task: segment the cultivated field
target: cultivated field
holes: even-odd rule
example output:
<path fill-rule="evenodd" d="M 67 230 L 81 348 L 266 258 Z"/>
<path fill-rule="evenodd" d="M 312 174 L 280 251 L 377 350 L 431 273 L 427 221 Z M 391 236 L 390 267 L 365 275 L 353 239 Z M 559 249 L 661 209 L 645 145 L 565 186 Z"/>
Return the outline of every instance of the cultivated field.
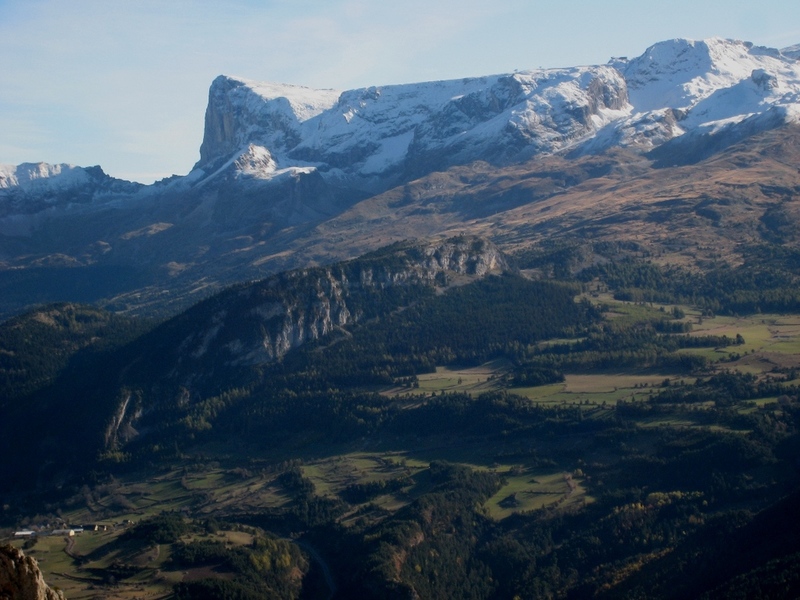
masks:
<path fill-rule="evenodd" d="M 205 572 L 169 570 L 170 545 L 145 545 L 126 542 L 123 535 L 133 523 L 167 512 L 178 512 L 198 520 L 277 510 L 292 504 L 293 497 L 277 480 L 290 462 L 313 486 L 313 494 L 335 500 L 351 487 L 402 479 L 403 487 L 374 495 L 364 502 L 354 503 L 338 521 L 348 527 L 357 523 L 378 522 L 432 489 L 428 468 L 432 460 L 443 460 L 501 474 L 506 484 L 484 504 L 485 514 L 497 521 L 518 513 L 542 510 L 548 513 L 577 510 L 591 501 L 592 482 L 584 476 L 574 458 L 578 447 L 587 448 L 592 439 L 534 439 L 530 442 L 560 459 L 540 462 L 534 450 L 515 454 L 500 438 L 471 441 L 444 435 L 401 446 L 392 439 L 368 439 L 351 446 L 310 446 L 299 456 L 250 457 L 239 456 L 193 459 L 145 478 L 132 473 L 85 490 L 59 508 L 60 518 L 71 524 L 100 524 L 108 526 L 108 531 L 87 531 L 73 538 L 58 536 L 12 541 L 39 561 L 47 582 L 62 589 L 70 600 L 94 598 L 124 599 L 168 597 L 175 582 L 204 576 Z M 776 315 L 703 318 L 688 307 L 681 307 L 693 327 L 691 335 L 742 336 L 745 344 L 723 348 L 684 349 L 712 360 L 709 374 L 730 370 L 765 377 L 776 369 L 800 367 L 800 317 Z M 566 374 L 563 383 L 508 389 L 539 406 L 580 410 L 583 419 L 612 419 L 618 402 L 641 403 L 665 385 L 694 385 L 696 376 L 646 371 L 632 372 L 621 370 Z M 444 392 L 463 392 L 473 396 L 506 387 L 505 378 L 513 366 L 508 360 L 497 360 L 475 367 L 439 366 L 434 373 L 418 375 L 419 387 L 394 387 L 381 390 L 384 395 L 405 398 L 406 405 L 415 405 Z M 705 417 L 711 404 L 699 403 L 640 416 L 636 422 L 640 428 L 677 427 L 722 428 Z M 215 532 L 193 534 L 184 540 L 221 540 L 231 546 L 251 544 L 253 534 L 240 527 L 221 525 Z M 644 319 L 663 312 L 659 307 L 612 301 L 603 296 L 614 319 Z M 738 403 L 735 409 L 742 414 L 779 409 L 775 396 Z M 118 580 L 112 574 L 122 567 L 135 569 L 135 574 Z"/>

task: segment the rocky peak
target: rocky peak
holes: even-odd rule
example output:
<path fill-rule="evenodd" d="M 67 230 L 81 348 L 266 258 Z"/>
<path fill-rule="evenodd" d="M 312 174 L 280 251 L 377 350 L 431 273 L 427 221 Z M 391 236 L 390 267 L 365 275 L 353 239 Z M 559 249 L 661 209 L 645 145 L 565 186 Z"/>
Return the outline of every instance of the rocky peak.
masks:
<path fill-rule="evenodd" d="M 778 87 L 778 80 L 776 75 L 767 71 L 764 69 L 754 69 L 751 74 L 751 79 L 757 86 L 763 90 L 768 91 L 772 90 Z"/>
<path fill-rule="evenodd" d="M 21 550 L 14 548 L 10 544 L 0 548 L 0 600 L 65 600 L 63 593 L 52 589 L 45 583 L 37 562 L 34 558 L 25 556 Z"/>
<path fill-rule="evenodd" d="M 285 152 L 298 144 L 301 138 L 300 124 L 332 106 L 339 99 L 339 92 L 332 90 L 316 90 L 299 86 L 255 82 L 238 78 L 219 76 L 211 84 L 206 112 L 204 136 L 200 151 L 200 159 L 195 168 L 211 165 L 220 160 L 225 160 L 251 143 L 267 147 L 271 152 Z"/>

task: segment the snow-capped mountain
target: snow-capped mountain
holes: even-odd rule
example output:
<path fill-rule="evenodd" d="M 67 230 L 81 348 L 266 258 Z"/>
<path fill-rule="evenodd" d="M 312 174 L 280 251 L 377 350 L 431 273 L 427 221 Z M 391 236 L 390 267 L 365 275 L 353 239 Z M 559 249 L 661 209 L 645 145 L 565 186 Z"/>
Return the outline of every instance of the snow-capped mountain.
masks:
<path fill-rule="evenodd" d="M 14 214 L 31 214 L 50 208 L 79 203 L 105 202 L 115 198 L 125 198 L 135 194 L 146 186 L 113 178 L 104 173 L 99 166 L 85 168 L 66 164 L 24 163 L 16 166 L 0 164 L 0 218 Z"/>
<path fill-rule="evenodd" d="M 703 41 L 671 40 L 653 45 L 637 58 L 613 58 L 607 65 L 535 70 L 456 80 L 375 87 L 339 92 L 220 76 L 211 83 L 200 159 L 190 173 L 147 186 L 111 179 L 99 167 L 35 164 L 0 166 L 0 272 L 18 277 L 28 267 L 110 268 L 105 273 L 114 286 L 98 287 L 98 299 L 131 292 L 118 306 L 144 305 L 296 266 L 300 252 L 308 252 L 303 261 L 320 263 L 380 245 L 383 231 L 370 231 L 356 244 L 332 224 L 321 247 L 312 238 L 346 211 L 374 211 L 365 201 L 387 191 L 392 200 L 365 220 L 385 224 L 398 219 L 399 207 L 410 206 L 427 217 L 425 234 L 435 235 L 444 221 L 437 213 L 445 204 L 460 217 L 490 215 L 493 204 L 475 201 L 467 208 L 448 174 L 437 180 L 434 174 L 464 165 L 464 180 L 471 181 L 469 171 L 532 168 L 525 160 L 550 156 L 556 172 L 575 158 L 597 159 L 596 164 L 613 164 L 619 155 L 631 170 L 693 163 L 752 135 L 800 121 L 800 51 L 797 46 L 778 50 L 717 38 Z M 585 176 L 555 176 L 552 186 L 532 182 L 513 202 L 523 204 L 562 190 Z M 437 193 L 417 208 L 413 181 L 423 178 Z M 0 306 L 4 291 L 23 289 L 0 278 Z M 118 269 L 134 268 L 138 283 Z M 485 197 L 505 193 L 501 184 Z M 37 282 L 29 287 L 37 292 L 47 286 Z M 596 172 L 614 171 L 606 165 Z"/>
<path fill-rule="evenodd" d="M 240 154 L 269 156 L 264 168 L 239 171 L 262 179 L 291 170 L 317 170 L 331 183 L 373 191 L 433 169 L 480 159 L 504 163 L 533 155 L 581 147 L 594 152 L 616 145 L 648 150 L 686 133 L 715 134 L 752 119 L 762 119 L 761 129 L 789 120 L 797 120 L 800 113 L 800 65 L 792 56 L 792 48 L 782 52 L 738 41 L 715 39 L 696 41 L 676 39 L 655 44 L 633 60 L 613 59 L 608 65 L 531 71 L 471 79 L 369 88 L 344 92 L 262 84 L 221 76 L 211 86 L 201 158 L 196 167 L 208 176 Z"/>
<path fill-rule="evenodd" d="M 774 49 L 753 46 L 749 43 L 715 38 L 703 41 L 677 39 L 653 45 L 642 55 L 630 61 L 617 59 L 611 61 L 626 79 L 631 114 L 609 128 L 614 132 L 613 143 L 624 146 L 654 147 L 682 136 L 682 145 L 705 135 L 730 135 L 739 127 L 750 133 L 773 127 L 781 123 L 797 121 L 800 117 L 800 63 Z"/>
<path fill-rule="evenodd" d="M 199 161 L 191 173 L 161 188 L 190 189 L 221 182 L 253 186 L 272 180 L 315 174 L 336 188 L 372 194 L 438 169 L 477 160 L 506 164 L 536 155 L 570 151 L 591 154 L 617 145 L 648 151 L 671 140 L 731 132 L 739 127 L 750 133 L 800 119 L 800 66 L 798 45 L 779 51 L 738 41 L 715 38 L 703 41 L 676 39 L 655 44 L 633 60 L 614 58 L 607 65 L 529 71 L 465 79 L 367 88 L 347 91 L 321 90 L 221 76 L 211 84 Z M 50 190 L 49 179 L 57 189 L 74 188 L 97 178 L 87 170 L 68 166 L 22 165 L 0 168 L 0 189 Z"/>
<path fill-rule="evenodd" d="M 556 70 L 545 70 L 460 80 L 369 88 L 344 92 L 259 84 L 229 77 L 218 77 L 211 86 L 201 158 L 196 167 L 209 175 L 242 156 L 250 166 L 253 156 L 269 157 L 261 169 L 249 169 L 248 175 L 265 177 L 283 172 L 316 169 L 333 183 L 373 191 L 423 169 L 422 163 L 441 167 L 476 159 L 507 160 L 562 148 L 623 116 L 627 101 L 624 80 L 614 68 L 603 66 Z"/>
<path fill-rule="evenodd" d="M 67 164 L 53 165 L 42 163 L 24 163 L 16 166 L 10 165 L 0 165 L 0 189 L 6 189 L 14 187 L 24 190 L 33 190 L 57 186 L 64 188 L 84 184 L 89 178 L 89 174 L 86 169 Z"/>

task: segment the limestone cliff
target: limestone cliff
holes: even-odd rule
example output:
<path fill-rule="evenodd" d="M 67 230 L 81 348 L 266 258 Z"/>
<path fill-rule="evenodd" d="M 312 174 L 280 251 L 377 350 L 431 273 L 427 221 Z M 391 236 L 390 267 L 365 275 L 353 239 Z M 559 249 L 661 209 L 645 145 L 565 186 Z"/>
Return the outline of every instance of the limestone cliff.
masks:
<path fill-rule="evenodd" d="M 23 552 L 9 545 L 0 548 L 0 600 L 65 600 L 64 594 L 60 591 L 51 589 L 45 582 L 37 562 L 34 558 L 25 556 Z"/>
<path fill-rule="evenodd" d="M 594 134 L 598 129 L 628 113 L 627 90 L 623 77 L 610 66 L 543 70 L 456 80 L 366 88 L 341 92 L 255 82 L 220 75 L 211 85 L 199 162 L 195 166 L 206 177 L 236 168 L 235 158 L 252 146 L 269 155 L 274 161 L 255 175 L 259 180 L 269 179 L 288 170 L 318 171 L 332 185 L 374 192 L 445 167 L 478 159 L 505 162 L 539 152 L 554 152 Z"/>
<path fill-rule="evenodd" d="M 181 409 L 192 402 L 202 390 L 217 389 L 222 382 L 243 370 L 277 361 L 294 349 L 332 334 L 350 335 L 347 327 L 401 310 L 452 285 L 464 284 L 483 277 L 513 270 L 503 253 L 491 242 L 475 237 L 462 236 L 433 242 L 402 242 L 356 259 L 328 266 L 292 270 L 258 281 L 237 285 L 198 304 L 163 324 L 138 341 L 141 353 L 132 355 L 107 418 L 103 444 L 105 449 L 119 448 L 157 424 L 162 410 Z M 165 402 L 164 389 L 171 389 L 172 399 Z"/>
<path fill-rule="evenodd" d="M 280 274 L 259 282 L 238 286 L 193 309 L 185 316 L 195 325 L 181 343 L 176 360 L 186 365 L 210 362 L 216 365 L 250 365 L 274 361 L 305 342 L 319 339 L 341 327 L 380 315 L 375 307 L 386 303 L 379 298 L 417 287 L 445 287 L 456 278 L 480 278 L 491 272 L 502 272 L 510 269 L 506 258 L 492 243 L 478 238 L 462 237 L 428 244 L 401 244 L 355 260 L 323 268 L 300 269 Z"/>

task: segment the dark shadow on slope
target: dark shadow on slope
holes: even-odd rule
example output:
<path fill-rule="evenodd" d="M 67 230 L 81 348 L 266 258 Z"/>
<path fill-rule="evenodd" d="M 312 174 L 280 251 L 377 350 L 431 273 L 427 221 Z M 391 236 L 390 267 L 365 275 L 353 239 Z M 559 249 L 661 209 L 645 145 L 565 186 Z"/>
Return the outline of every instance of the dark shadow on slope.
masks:
<path fill-rule="evenodd" d="M 718 133 L 689 133 L 672 139 L 649 152 L 646 156 L 652 160 L 654 168 L 664 168 L 696 164 L 754 135 L 775 129 L 785 125 L 785 115 L 781 112 L 774 109 L 765 113 L 746 119 L 739 123 L 725 127 Z"/>

